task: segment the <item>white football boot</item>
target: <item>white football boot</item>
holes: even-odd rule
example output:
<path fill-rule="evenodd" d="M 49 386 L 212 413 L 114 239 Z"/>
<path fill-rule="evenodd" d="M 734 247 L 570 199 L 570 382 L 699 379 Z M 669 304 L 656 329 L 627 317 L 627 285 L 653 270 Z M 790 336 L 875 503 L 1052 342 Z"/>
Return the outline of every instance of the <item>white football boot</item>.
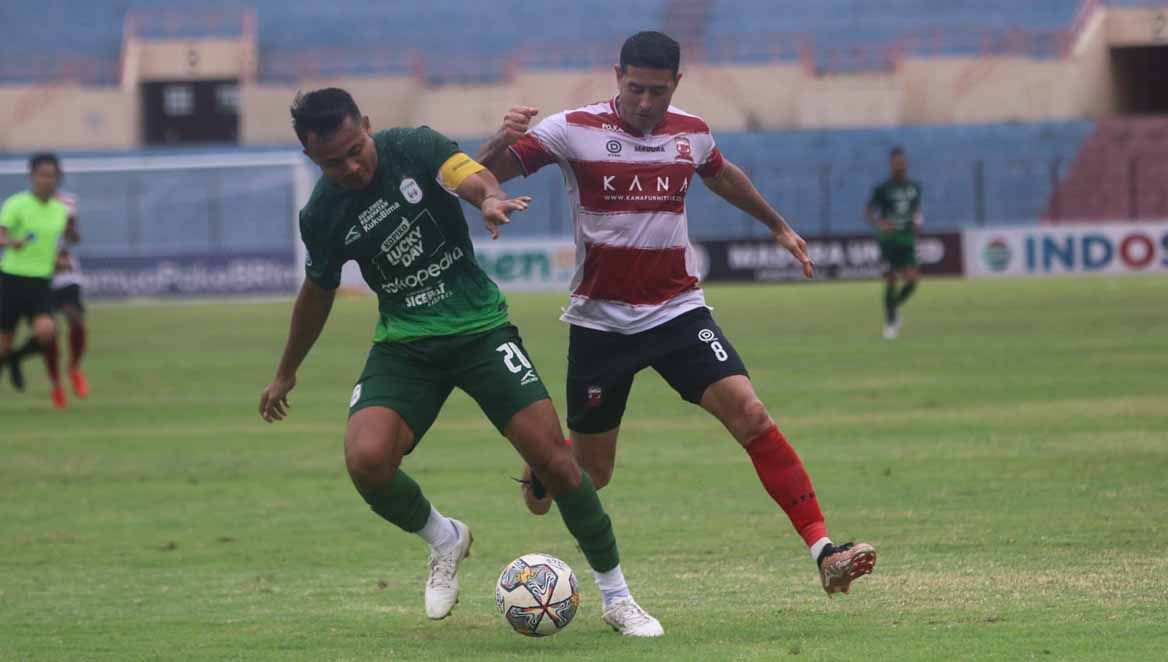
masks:
<path fill-rule="evenodd" d="M 431 549 L 429 561 L 429 574 L 425 589 L 425 607 L 427 616 L 431 619 L 440 620 L 448 616 L 458 601 L 459 593 L 459 571 L 462 560 L 469 556 L 473 537 L 469 528 L 463 522 L 450 518 L 458 535 L 457 543 L 442 551 Z"/>
<path fill-rule="evenodd" d="M 894 321 L 890 324 L 886 324 L 884 328 L 883 337 L 888 340 L 892 340 L 897 338 L 902 324 L 902 317 L 898 308 L 894 314 Z"/>
<path fill-rule="evenodd" d="M 603 620 L 616 631 L 625 636 L 644 637 L 660 637 L 665 633 L 659 621 L 650 615 L 630 596 L 616 599 L 604 609 Z"/>

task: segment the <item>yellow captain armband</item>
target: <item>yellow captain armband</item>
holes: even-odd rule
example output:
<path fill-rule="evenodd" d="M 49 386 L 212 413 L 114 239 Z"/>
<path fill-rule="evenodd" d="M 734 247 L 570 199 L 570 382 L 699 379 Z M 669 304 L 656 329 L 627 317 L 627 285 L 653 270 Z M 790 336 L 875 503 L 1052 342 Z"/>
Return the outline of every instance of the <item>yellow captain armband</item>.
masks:
<path fill-rule="evenodd" d="M 458 152 L 445 161 L 439 169 L 438 176 L 438 181 L 446 190 L 453 192 L 461 185 L 466 178 L 486 168 L 464 153 Z"/>

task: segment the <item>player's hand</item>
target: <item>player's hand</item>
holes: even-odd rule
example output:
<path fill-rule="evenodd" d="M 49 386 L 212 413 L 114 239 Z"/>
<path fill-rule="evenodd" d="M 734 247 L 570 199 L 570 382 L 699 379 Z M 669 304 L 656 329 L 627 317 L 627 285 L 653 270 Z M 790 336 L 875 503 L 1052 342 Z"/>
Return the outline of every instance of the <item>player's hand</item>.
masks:
<path fill-rule="evenodd" d="M 885 219 L 880 219 L 877 224 L 878 228 L 882 231 L 887 232 L 891 232 L 896 229 L 895 225 Z"/>
<path fill-rule="evenodd" d="M 805 240 L 789 227 L 772 234 L 778 245 L 790 252 L 802 265 L 802 268 L 805 278 L 809 279 L 813 278 L 814 272 L 814 263 L 807 254 Z"/>
<path fill-rule="evenodd" d="M 259 407 L 259 414 L 268 423 L 285 419 L 288 414 L 290 406 L 286 395 L 295 387 L 295 377 L 282 377 L 277 375 L 269 385 L 262 391 Z"/>
<path fill-rule="evenodd" d="M 486 228 L 490 233 L 493 241 L 499 238 L 499 226 L 510 223 L 510 213 L 517 211 L 526 211 L 532 198 L 528 196 L 521 196 L 516 198 L 501 200 L 493 197 L 485 199 L 480 207 Z"/>
<path fill-rule="evenodd" d="M 539 113 L 538 109 L 528 106 L 515 106 L 510 109 L 504 117 L 501 131 L 505 138 L 507 146 L 513 144 L 517 141 L 527 132 L 530 127 L 530 122 L 533 117 Z"/>

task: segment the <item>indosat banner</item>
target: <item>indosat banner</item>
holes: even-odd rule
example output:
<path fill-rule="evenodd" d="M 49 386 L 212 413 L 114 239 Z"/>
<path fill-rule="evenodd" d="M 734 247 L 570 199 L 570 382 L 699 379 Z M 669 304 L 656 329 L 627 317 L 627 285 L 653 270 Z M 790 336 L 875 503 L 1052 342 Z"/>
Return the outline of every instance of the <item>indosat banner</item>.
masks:
<path fill-rule="evenodd" d="M 1168 223 L 1118 223 L 1083 226 L 1036 227 L 968 230 L 964 232 L 964 260 L 966 275 L 972 277 L 1143 273 L 1168 271 Z"/>

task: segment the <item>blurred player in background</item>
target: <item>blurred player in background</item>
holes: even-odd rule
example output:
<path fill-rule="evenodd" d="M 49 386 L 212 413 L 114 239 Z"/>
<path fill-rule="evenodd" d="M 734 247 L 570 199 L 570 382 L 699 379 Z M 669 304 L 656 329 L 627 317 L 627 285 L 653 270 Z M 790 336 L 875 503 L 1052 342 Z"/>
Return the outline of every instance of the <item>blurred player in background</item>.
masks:
<path fill-rule="evenodd" d="M 56 196 L 68 209 L 69 217 L 58 256 L 55 273 L 51 285 L 54 310 L 62 314 L 68 325 L 68 338 L 70 350 L 68 369 L 70 380 L 75 394 L 81 399 L 88 396 L 88 382 L 80 366 L 86 343 L 86 330 L 82 300 L 82 278 L 79 259 L 71 248 L 80 242 L 77 213 L 77 197 L 70 193 L 61 190 Z M 9 362 L 10 377 L 17 390 L 23 390 L 24 382 L 21 360 L 40 351 L 40 345 L 35 335 L 29 338 L 20 349 L 13 352 Z"/>
<path fill-rule="evenodd" d="M 916 252 L 916 234 L 922 223 L 921 199 L 922 189 L 919 183 L 908 178 L 908 163 L 904 148 L 896 147 L 890 151 L 891 177 L 875 187 L 865 210 L 868 220 L 876 229 L 884 271 L 885 289 L 884 298 L 885 318 L 884 337 L 891 340 L 897 338 L 902 322 L 900 309 L 916 289 L 920 274 Z M 897 291 L 897 275 L 905 281 L 904 287 Z"/>
<path fill-rule="evenodd" d="M 65 318 L 68 325 L 69 358 L 68 371 L 75 394 L 80 398 L 88 396 L 88 382 L 81 368 L 81 361 L 86 348 L 87 332 L 82 294 L 83 280 L 79 258 L 74 248 L 81 240 L 78 227 L 77 198 L 72 193 L 61 192 L 58 197 L 69 209 L 69 217 L 55 274 L 52 283 L 54 306 Z"/>
<path fill-rule="evenodd" d="M 604 602 L 604 620 L 625 636 L 661 636 L 661 625 L 635 603 L 624 580 L 614 532 L 589 476 L 582 471 L 566 445 L 555 409 L 510 320 L 506 299 L 476 261 L 459 198 L 478 208 L 494 237 L 512 212 L 526 210 L 529 198 L 508 199 L 493 175 L 465 154 L 453 142 L 428 127 L 388 129 L 374 133 L 348 92 L 330 87 L 297 97 L 292 109 L 294 127 L 306 153 L 324 173 L 300 216 L 300 231 L 307 250 L 306 277 L 294 307 L 288 342 L 274 378 L 261 395 L 260 414 L 269 422 L 285 417 L 297 370 L 327 322 L 345 261 L 356 260 L 369 287 L 377 293 L 380 316 L 365 368 L 351 395 L 344 456 L 354 486 L 376 514 L 404 531 L 418 535 L 431 547 L 430 570 L 425 590 L 426 615 L 434 619 L 446 618 L 458 600 L 460 563 L 468 554 L 472 539 L 469 527 L 438 512 L 399 465 L 426 434 L 454 387 L 467 392 L 524 459 L 546 477 L 565 524 L 599 578 Z"/>
<path fill-rule="evenodd" d="M 59 379 L 59 363 L 51 286 L 51 280 L 56 269 L 59 250 L 68 223 L 69 209 L 56 196 L 61 172 L 58 157 L 48 153 L 32 155 L 29 162 L 30 189 L 9 197 L 0 209 L 0 247 L 4 254 L 0 261 L 0 366 L 15 364 L 12 350 L 16 329 L 23 318 L 30 322 L 34 335 L 30 341 L 43 353 L 51 382 L 53 406 L 59 409 L 66 407 L 67 400 Z"/>
<path fill-rule="evenodd" d="M 619 428 L 636 372 L 651 366 L 688 402 L 701 406 L 718 419 L 747 453 L 767 493 L 783 509 L 809 549 L 826 593 L 847 592 L 852 581 L 871 572 L 876 553 L 868 543 L 833 545 L 809 477 L 801 461 L 757 395 L 741 358 L 713 319 L 698 281 L 696 256 L 689 240 L 684 200 L 695 173 L 711 191 L 767 226 L 778 246 L 800 262 L 807 279 L 814 274 L 804 241 L 759 193 L 744 172 L 722 156 L 704 120 L 669 105 L 680 80 L 680 44 L 660 32 L 640 32 L 624 42 L 615 71 L 619 94 L 610 100 L 552 115 L 529 131 L 528 124 L 537 111 L 529 107 L 512 108 L 499 132 L 481 149 L 480 159 L 502 182 L 555 163 L 562 170 L 572 201 L 578 264 L 570 300 L 561 319 L 571 324 L 568 357 L 568 423 L 575 455 L 601 488 L 612 478 Z M 525 467 L 525 500 L 533 513 L 545 513 L 551 504 L 539 494 L 541 475 Z"/>

